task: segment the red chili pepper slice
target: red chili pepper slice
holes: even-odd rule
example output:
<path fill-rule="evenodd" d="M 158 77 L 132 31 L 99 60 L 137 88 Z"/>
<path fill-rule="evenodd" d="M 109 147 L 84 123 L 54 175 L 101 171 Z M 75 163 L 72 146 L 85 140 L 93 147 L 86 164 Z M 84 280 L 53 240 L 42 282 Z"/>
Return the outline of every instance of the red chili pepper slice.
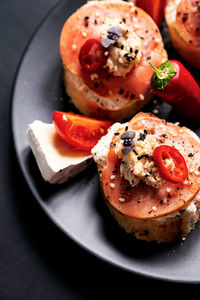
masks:
<path fill-rule="evenodd" d="M 186 180 L 188 176 L 188 169 L 184 158 L 180 152 L 177 149 L 167 145 L 163 145 L 156 147 L 153 154 L 153 158 L 156 166 L 162 177 L 168 181 L 174 183 L 180 183 Z M 167 167 L 164 162 L 165 159 L 172 159 L 175 167 L 171 168 Z"/>
<path fill-rule="evenodd" d="M 55 127 L 58 134 L 65 142 L 74 147 L 80 150 L 90 151 L 96 144 L 101 137 L 107 133 L 107 129 L 112 125 L 111 121 L 100 120 L 96 120 L 96 119 L 83 116 L 72 113 L 68 113 L 57 111 L 53 111 L 53 122 Z"/>
<path fill-rule="evenodd" d="M 101 46 L 101 41 L 97 39 L 88 39 L 83 45 L 80 50 L 79 56 L 79 60 L 81 65 L 85 71 L 89 73 L 92 72 L 96 71 L 101 67 L 104 65 L 105 61 L 104 51 L 105 51 L 102 45 Z"/>

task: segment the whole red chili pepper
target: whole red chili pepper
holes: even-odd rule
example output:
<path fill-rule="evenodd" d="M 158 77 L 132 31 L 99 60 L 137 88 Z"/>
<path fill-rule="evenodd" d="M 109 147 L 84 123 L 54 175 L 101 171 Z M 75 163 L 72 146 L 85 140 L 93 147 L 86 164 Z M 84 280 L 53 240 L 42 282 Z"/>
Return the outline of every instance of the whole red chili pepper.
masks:
<path fill-rule="evenodd" d="M 192 121 L 196 122 L 200 120 L 200 87 L 191 74 L 179 61 L 171 60 L 166 62 L 157 68 L 156 68 L 150 63 L 151 67 L 153 68 L 154 72 L 151 83 L 154 93 L 159 96 L 162 100 L 168 103 L 184 117 Z"/>
<path fill-rule="evenodd" d="M 160 26 L 164 18 L 164 11 L 166 3 L 166 0 L 136 0 L 135 5 L 143 9 L 144 10 L 151 16 L 158 26 Z"/>

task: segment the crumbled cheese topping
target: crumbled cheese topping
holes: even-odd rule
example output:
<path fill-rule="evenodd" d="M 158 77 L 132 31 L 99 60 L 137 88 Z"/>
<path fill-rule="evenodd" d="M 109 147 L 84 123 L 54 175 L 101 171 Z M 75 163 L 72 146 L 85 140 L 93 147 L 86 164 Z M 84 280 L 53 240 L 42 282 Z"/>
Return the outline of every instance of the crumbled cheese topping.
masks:
<path fill-rule="evenodd" d="M 134 29 L 129 27 L 120 19 L 116 18 L 114 19 L 106 19 L 102 27 L 102 33 L 101 38 L 107 38 L 109 29 L 115 27 L 121 31 L 121 36 L 119 36 L 115 43 L 110 45 L 108 49 L 109 53 L 107 61 L 104 67 L 111 73 L 115 76 L 121 76 L 125 77 L 127 73 L 129 73 L 133 67 L 137 65 L 140 60 L 142 55 L 141 48 L 141 44 L 142 42 L 138 35 L 132 30 Z"/>
<path fill-rule="evenodd" d="M 158 188 L 166 181 L 160 176 L 160 174 L 154 163 L 153 158 L 153 153 L 155 148 L 163 143 L 172 146 L 172 142 L 165 138 L 157 136 L 153 134 L 144 134 L 144 131 L 140 130 L 137 131 L 134 139 L 135 143 L 134 150 L 127 155 L 123 155 L 122 150 L 123 146 L 121 141 L 115 148 L 116 153 L 117 152 L 120 159 L 121 159 L 120 170 L 121 176 L 128 180 L 131 186 L 137 185 L 140 181 L 144 181 L 148 185 Z M 168 167 L 172 169 L 174 168 L 174 164 L 172 159 L 166 159 L 164 164 Z"/>

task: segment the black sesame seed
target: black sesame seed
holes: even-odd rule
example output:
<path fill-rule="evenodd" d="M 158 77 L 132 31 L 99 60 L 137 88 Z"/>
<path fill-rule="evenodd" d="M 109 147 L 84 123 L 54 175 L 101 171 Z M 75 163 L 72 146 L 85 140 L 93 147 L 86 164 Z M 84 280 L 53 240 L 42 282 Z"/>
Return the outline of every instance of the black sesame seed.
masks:
<path fill-rule="evenodd" d="M 188 157 L 193 157 L 194 155 L 194 153 L 190 153 L 189 152 Z"/>
<path fill-rule="evenodd" d="M 98 88 L 99 86 L 99 85 L 96 81 L 94 84 L 94 88 Z"/>
<path fill-rule="evenodd" d="M 147 56 L 147 60 L 151 59 L 151 56 Z"/>
<path fill-rule="evenodd" d="M 146 134 L 144 134 L 140 133 L 140 138 L 139 136 L 138 141 L 142 140 L 143 142 L 145 140 L 146 136 Z"/>
<path fill-rule="evenodd" d="M 128 126 L 126 126 L 125 129 L 126 132 L 128 130 Z"/>
<path fill-rule="evenodd" d="M 130 51 L 130 53 L 133 53 L 133 50 L 131 46 Z"/>
<path fill-rule="evenodd" d="M 119 92 L 120 95 L 124 93 L 124 90 L 122 89 L 120 89 Z"/>
<path fill-rule="evenodd" d="M 114 135 L 119 135 L 120 133 L 119 132 L 115 132 Z"/>
<path fill-rule="evenodd" d="M 182 20 L 184 22 L 186 22 L 187 18 L 185 17 L 183 17 Z"/>
<path fill-rule="evenodd" d="M 87 21 L 89 18 L 89 16 L 85 16 L 84 19 L 84 21 Z"/>
<path fill-rule="evenodd" d="M 144 154 L 139 156 L 138 155 L 137 160 L 141 160 L 143 158 L 149 158 L 149 155 L 148 154 Z"/>
<path fill-rule="evenodd" d="M 125 24 L 126 22 L 126 18 L 122 18 L 122 20 Z"/>
<path fill-rule="evenodd" d="M 97 20 L 95 18 L 94 23 L 96 26 L 97 24 Z"/>
<path fill-rule="evenodd" d="M 112 172 L 113 174 L 117 174 L 118 172 L 117 168 L 116 170 L 113 170 Z"/>
<path fill-rule="evenodd" d="M 135 96 L 135 94 L 133 92 L 130 97 L 132 100 Z"/>
<path fill-rule="evenodd" d="M 127 191 L 131 190 L 131 186 L 127 186 L 125 189 L 125 191 Z"/>
<path fill-rule="evenodd" d="M 124 45 L 122 43 L 121 48 L 122 51 L 124 49 Z"/>
<path fill-rule="evenodd" d="M 135 51 L 135 54 L 137 54 L 139 50 L 137 48 Z"/>

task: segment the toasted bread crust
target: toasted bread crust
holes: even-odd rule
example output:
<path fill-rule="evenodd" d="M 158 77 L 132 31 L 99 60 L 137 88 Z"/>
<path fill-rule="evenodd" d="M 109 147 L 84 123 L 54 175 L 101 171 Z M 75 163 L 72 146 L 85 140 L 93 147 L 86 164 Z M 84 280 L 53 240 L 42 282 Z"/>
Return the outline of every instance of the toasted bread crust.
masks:
<path fill-rule="evenodd" d="M 126 118 L 130 118 L 136 113 L 152 99 L 153 94 L 149 89 L 149 92 L 144 96 L 144 100 L 139 99 L 129 100 L 125 100 L 118 96 L 116 101 L 116 98 L 106 98 L 102 97 L 93 91 L 88 88 L 83 81 L 64 67 L 63 68 L 63 72 L 64 84 L 66 89 L 66 93 L 70 96 L 71 100 L 78 110 L 85 115 L 95 117 L 117 121 L 121 121 Z"/>

